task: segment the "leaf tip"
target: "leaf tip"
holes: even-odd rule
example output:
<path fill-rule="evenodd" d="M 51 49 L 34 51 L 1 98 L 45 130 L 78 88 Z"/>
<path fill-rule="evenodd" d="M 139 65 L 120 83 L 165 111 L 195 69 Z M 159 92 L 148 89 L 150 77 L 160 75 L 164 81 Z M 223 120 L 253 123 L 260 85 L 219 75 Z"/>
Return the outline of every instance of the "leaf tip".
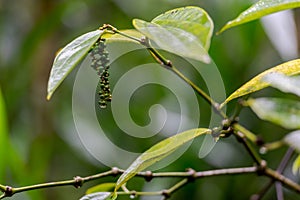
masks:
<path fill-rule="evenodd" d="M 231 27 L 230 24 L 230 22 L 226 23 L 216 34 L 217 35 L 219 35 Z"/>
<path fill-rule="evenodd" d="M 135 27 L 137 23 L 141 22 L 142 20 L 136 18 L 132 20 L 132 23 L 134 27 Z"/>
<path fill-rule="evenodd" d="M 48 101 L 51 99 L 52 95 L 52 93 L 48 93 L 46 99 Z"/>
<path fill-rule="evenodd" d="M 211 59 L 209 55 L 205 55 L 203 58 L 203 62 L 206 64 L 210 64 L 211 63 Z"/>
<path fill-rule="evenodd" d="M 225 27 L 223 27 L 218 31 L 216 33 L 217 36 L 224 32 L 226 30 Z"/>

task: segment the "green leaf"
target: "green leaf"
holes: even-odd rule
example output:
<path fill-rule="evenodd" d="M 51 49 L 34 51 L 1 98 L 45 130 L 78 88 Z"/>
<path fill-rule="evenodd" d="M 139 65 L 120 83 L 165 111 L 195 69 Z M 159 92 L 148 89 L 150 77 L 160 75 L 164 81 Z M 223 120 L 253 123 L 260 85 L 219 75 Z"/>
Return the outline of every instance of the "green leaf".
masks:
<path fill-rule="evenodd" d="M 259 98 L 255 99 L 250 99 L 246 102 L 251 108 L 261 119 L 272 122 L 273 123 L 281 126 L 287 129 L 299 129 L 300 127 L 300 102 L 292 100 L 276 98 Z"/>
<path fill-rule="evenodd" d="M 221 107 L 222 107 L 230 101 L 239 97 L 258 91 L 267 87 L 271 85 L 268 82 L 264 81 L 264 77 L 267 75 L 274 73 L 281 73 L 286 75 L 289 76 L 300 74 L 300 59 L 296 59 L 296 60 L 289 61 L 277 66 L 263 72 L 252 79 L 246 83 L 230 95 L 221 105 Z"/>
<path fill-rule="evenodd" d="M 8 136 L 7 123 L 4 99 L 2 95 L 1 88 L 0 89 L 0 156 L 1 160 L 0 165 L 0 180 L 4 180 L 5 173 L 7 165 L 7 161 L 8 161 L 7 157 L 8 151 L 7 153 L 8 147 Z"/>
<path fill-rule="evenodd" d="M 206 11 L 201 8 L 192 6 L 186 6 L 188 7 L 179 8 L 168 11 L 154 18 L 151 22 L 155 23 L 164 27 L 173 27 L 181 29 L 192 34 L 197 37 L 205 49 L 208 50 L 210 46 L 211 39 L 213 31 L 214 25 L 212 20 Z"/>
<path fill-rule="evenodd" d="M 124 184 L 130 179 L 137 173 L 152 165 L 161 160 L 173 152 L 178 148 L 186 143 L 190 141 L 198 136 L 205 134 L 211 134 L 211 130 L 209 129 L 200 128 L 198 129 L 193 129 L 177 134 L 162 141 L 156 144 L 149 149 L 138 157 L 129 167 L 119 178 L 116 184 L 115 192 Z"/>
<path fill-rule="evenodd" d="M 280 90 L 287 93 L 287 92 L 295 94 L 299 96 L 300 96 L 300 77 L 289 77 L 281 73 L 273 73 L 266 76 L 265 76 L 263 80 L 269 83 L 270 85 L 271 86 Z"/>
<path fill-rule="evenodd" d="M 47 99 L 49 100 L 54 92 L 57 88 L 71 71 L 73 70 L 75 66 L 81 62 L 85 57 L 89 51 L 96 42 L 99 39 L 103 32 L 102 30 L 94 30 L 96 31 L 89 32 L 83 35 L 82 35 L 75 39 L 67 45 L 61 50 L 60 50 L 56 56 L 51 70 L 50 77 L 48 83 L 48 92 Z"/>
<path fill-rule="evenodd" d="M 111 197 L 111 192 L 97 192 L 99 193 L 94 193 L 86 195 L 79 199 L 82 200 L 111 200 L 110 195 Z"/>
<path fill-rule="evenodd" d="M 207 51 L 206 51 L 201 42 L 196 36 L 182 29 L 170 26 L 161 26 L 157 24 L 144 21 L 138 19 L 134 19 L 133 24 L 136 29 L 142 33 L 147 37 L 153 41 L 162 49 L 181 56 L 201 61 L 205 63 L 210 63 L 210 58 Z"/>
<path fill-rule="evenodd" d="M 286 135 L 283 140 L 287 144 L 291 147 L 295 149 L 299 154 L 300 152 L 300 130 L 295 130 L 297 131 L 294 131 Z"/>
<path fill-rule="evenodd" d="M 260 0 L 260 1 L 256 3 L 249 8 L 243 12 L 236 18 L 228 22 L 219 32 L 220 33 L 230 28 L 255 20 L 267 15 L 284 10 L 293 8 L 300 7 L 300 1 L 298 0 Z"/>
<path fill-rule="evenodd" d="M 298 156 L 295 160 L 292 167 L 293 174 L 296 175 L 299 173 L 300 173 L 300 155 L 298 155 Z"/>
<path fill-rule="evenodd" d="M 86 194 L 89 194 L 99 192 L 112 192 L 116 185 L 116 183 L 104 183 L 97 185 L 88 189 L 86 192 Z"/>

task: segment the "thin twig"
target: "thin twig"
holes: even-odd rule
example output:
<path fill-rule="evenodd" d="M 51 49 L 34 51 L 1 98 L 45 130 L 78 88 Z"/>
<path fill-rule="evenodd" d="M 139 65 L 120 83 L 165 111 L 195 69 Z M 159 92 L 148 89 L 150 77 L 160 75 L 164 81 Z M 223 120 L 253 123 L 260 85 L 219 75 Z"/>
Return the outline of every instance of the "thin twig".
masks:
<path fill-rule="evenodd" d="M 187 83 L 200 95 L 213 107 L 216 113 L 220 115 L 223 119 L 227 119 L 228 118 L 225 113 L 221 110 L 218 103 L 216 102 L 207 94 L 195 84 L 183 74 L 175 67 L 174 66 L 169 69 L 176 74 L 179 77 Z"/>
<path fill-rule="evenodd" d="M 38 189 L 56 187 L 63 186 L 67 186 L 71 185 L 77 188 L 79 188 L 86 182 L 97 179 L 109 176 L 116 175 L 120 172 L 116 171 L 116 168 L 112 168 L 114 169 L 98 174 L 82 178 L 82 177 L 77 176 L 72 179 L 74 180 L 59 181 L 55 182 L 51 182 L 33 185 L 15 188 L 8 186 L 3 186 L 6 188 L 3 190 L 2 186 L 1 189 L 4 193 L 2 198 L 0 198 L 1 199 L 5 197 L 9 197 L 14 195 L 14 194 L 32 190 L 36 190 Z"/>
<path fill-rule="evenodd" d="M 282 187 L 282 183 L 277 181 L 276 183 L 275 181 L 275 186 L 276 192 L 277 200 L 284 200 L 283 190 Z"/>
<path fill-rule="evenodd" d="M 285 143 L 281 140 L 278 141 L 270 142 L 271 143 L 266 143 L 263 145 L 262 146 L 263 151 L 266 152 L 268 151 L 277 149 L 287 144 Z"/>
<path fill-rule="evenodd" d="M 189 179 L 187 178 L 186 178 L 182 180 L 177 183 L 173 186 L 167 190 L 163 190 L 162 193 L 162 195 L 166 198 L 164 199 L 168 199 L 171 195 L 172 194 L 179 189 L 189 183 Z"/>
<path fill-rule="evenodd" d="M 235 168 L 221 169 L 205 171 L 200 172 L 196 172 L 194 176 L 196 178 L 204 177 L 215 176 L 222 175 L 237 174 L 254 173 L 258 171 L 258 167 L 256 166 L 252 167 Z"/>
<path fill-rule="evenodd" d="M 253 194 L 250 199 L 251 200 L 261 200 L 262 198 L 267 192 L 271 187 L 273 184 L 272 180 L 271 182 L 270 182 L 260 190 L 257 194 Z"/>
<path fill-rule="evenodd" d="M 255 143 L 257 142 L 257 136 L 246 128 L 242 126 L 242 125 L 238 123 L 234 123 L 233 125 L 233 129 L 238 131 L 242 132 L 244 136 L 252 142 Z"/>
<path fill-rule="evenodd" d="M 285 169 L 288 163 L 294 152 L 294 149 L 290 147 L 285 154 L 280 163 L 276 171 L 280 173 L 282 173 Z"/>
<path fill-rule="evenodd" d="M 264 174 L 273 179 L 280 182 L 289 188 L 297 192 L 298 193 L 300 193 L 300 185 L 290 179 L 286 177 L 280 173 L 269 168 L 266 168 Z"/>
<path fill-rule="evenodd" d="M 70 180 L 61 181 L 44 183 L 21 187 L 15 188 L 7 186 L 0 185 L 0 190 L 5 193 L 0 196 L 0 199 L 11 196 L 17 193 L 34 190 L 46 188 L 58 187 L 63 186 L 73 186 L 77 188 L 81 187 L 84 183 L 90 181 L 95 180 L 109 176 L 114 176 L 121 175 L 125 171 L 114 167 L 111 170 L 101 173 L 85 177 L 81 177 L 77 176 Z M 232 174 L 254 173 L 257 171 L 257 167 L 243 167 L 241 168 L 237 168 L 221 169 L 204 171 L 200 172 L 196 172 L 192 170 L 185 172 L 167 172 L 153 173 L 148 171 L 144 172 L 139 172 L 136 176 L 142 177 L 149 181 L 154 178 L 175 177 L 173 178 L 180 177 L 190 179 L 190 178 L 195 179 L 211 176 L 225 175 Z M 121 192 L 121 194 L 128 194 L 131 192 Z M 174 188 L 168 191 L 175 191 Z M 142 193 L 148 196 L 148 193 Z M 8 188 L 10 188 L 8 192 Z M 136 194 L 139 195 L 140 193 Z"/>
<path fill-rule="evenodd" d="M 243 132 L 242 132 L 238 130 L 233 132 L 236 134 L 234 135 L 238 138 L 236 139 L 241 142 L 244 146 L 250 155 L 256 163 L 259 167 L 260 166 L 265 163 L 261 162 L 263 161 L 248 141 L 246 137 Z M 264 167 L 263 165 L 262 167 Z"/>
<path fill-rule="evenodd" d="M 286 167 L 290 159 L 293 154 L 294 150 L 293 148 L 289 148 L 282 159 L 276 171 L 281 174 L 282 174 Z M 253 194 L 253 199 L 251 197 L 251 200 L 259 200 L 262 198 L 271 187 L 274 183 L 275 181 L 273 178 L 260 192 L 254 195 Z M 280 189 L 281 187 L 281 192 L 277 192 L 277 196 L 283 196 L 282 191 L 282 184 L 280 182 L 276 182 L 275 184 L 276 188 L 276 191 Z"/>
<path fill-rule="evenodd" d="M 287 151 L 277 169 L 278 174 L 279 173 L 282 173 L 286 167 L 288 163 L 294 152 L 294 149 L 290 147 Z M 277 200 L 284 200 L 284 198 L 282 184 L 281 182 L 276 182 L 275 185 L 277 197 Z"/>
<path fill-rule="evenodd" d="M 221 110 L 219 104 L 216 102 L 207 94 L 189 79 L 184 75 L 173 65 L 171 61 L 167 59 L 159 53 L 156 49 L 151 46 L 148 39 L 146 38 L 140 43 L 143 45 L 144 45 L 157 62 L 166 68 L 170 70 L 176 74 L 176 75 L 187 83 L 201 96 L 210 104 L 219 115 L 225 119 L 228 118 L 225 113 Z"/>

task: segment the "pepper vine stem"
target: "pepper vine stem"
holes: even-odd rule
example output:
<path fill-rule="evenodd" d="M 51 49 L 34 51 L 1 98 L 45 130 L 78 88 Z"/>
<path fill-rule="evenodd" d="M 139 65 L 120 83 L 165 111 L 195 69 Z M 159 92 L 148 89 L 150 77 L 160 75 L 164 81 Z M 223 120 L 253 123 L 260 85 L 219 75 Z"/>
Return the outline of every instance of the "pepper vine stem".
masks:
<path fill-rule="evenodd" d="M 228 118 L 225 113 L 221 110 L 219 104 L 216 102 L 206 93 L 194 83 L 189 79 L 174 66 L 171 61 L 167 59 L 159 53 L 156 49 L 151 46 L 148 39 L 143 39 L 141 44 L 143 44 L 148 50 L 155 59 L 156 60 L 162 65 L 173 72 L 180 78 L 186 82 L 188 84 L 201 96 L 214 108 L 215 112 L 219 114 L 221 117 L 225 119 Z"/>
<path fill-rule="evenodd" d="M 197 172 L 191 169 L 185 172 L 167 172 L 153 173 L 149 171 L 141 172 L 137 173 L 136 177 L 142 177 L 149 181 L 154 178 L 176 178 L 181 177 L 185 181 L 181 181 L 173 186 L 169 189 L 161 191 L 155 192 L 135 192 L 134 195 L 170 195 L 178 189 L 182 187 L 191 180 L 211 176 L 223 175 L 230 174 L 253 173 L 257 172 L 258 167 L 246 167 L 242 168 L 236 168 L 222 169 L 212 170 Z M 121 169 L 114 167 L 110 170 L 97 174 L 85 177 L 76 176 L 71 180 L 52 182 L 45 183 L 27 186 L 15 188 L 8 186 L 0 185 L 0 191 L 4 192 L 0 197 L 1 200 L 6 197 L 10 197 L 18 193 L 34 190 L 64 186 L 73 186 L 76 188 L 80 188 L 84 183 L 106 177 L 110 176 L 114 177 L 122 174 L 126 171 Z M 120 195 L 128 195 L 133 194 L 133 191 L 118 191 L 117 194 Z"/>
<path fill-rule="evenodd" d="M 170 70 L 187 83 L 213 107 L 214 111 L 220 115 L 224 120 L 228 120 L 227 126 L 229 133 L 233 133 L 236 137 L 244 146 L 252 158 L 256 162 L 256 166 L 250 167 L 233 168 L 225 169 L 220 169 L 197 172 L 190 168 L 187 172 L 168 172 L 152 173 L 151 171 L 139 172 L 134 176 L 143 177 L 146 181 L 150 181 L 155 178 L 173 177 L 174 178 L 183 178 L 181 180 L 168 189 L 160 191 L 149 192 L 125 191 L 118 191 L 117 195 L 159 195 L 166 199 L 170 197 L 174 192 L 183 187 L 190 182 L 204 177 L 224 175 L 235 174 L 257 173 L 259 175 L 263 175 L 271 178 L 272 182 L 279 182 L 297 192 L 300 193 L 300 185 L 293 181 L 282 175 L 282 170 L 275 171 L 267 167 L 266 163 L 257 153 L 252 147 L 248 140 L 254 143 L 257 143 L 258 137 L 235 121 L 235 115 L 233 118 L 229 118 L 223 111 L 218 103 L 213 100 L 213 99 L 194 83 L 183 74 L 173 65 L 171 61 L 162 56 L 156 49 L 151 46 L 149 40 L 146 38 L 136 38 L 121 32 L 114 27 L 108 24 L 104 24 L 100 29 L 113 34 L 119 34 L 140 43 L 145 46 L 155 60 L 164 67 Z M 0 199 L 13 196 L 15 194 L 27 191 L 63 186 L 73 186 L 78 189 L 80 187 L 86 182 L 110 176 L 117 176 L 122 174 L 126 171 L 117 168 L 113 168 L 105 172 L 85 177 L 76 176 L 71 180 L 52 182 L 14 188 L 10 186 L 0 185 L 0 190 L 2 193 Z M 239 110 L 237 110 L 236 115 L 239 115 Z M 269 187 L 269 184 L 265 189 L 266 191 Z M 229 131 L 231 127 L 233 131 Z M 219 130 L 223 132 L 227 130 Z M 221 129 L 225 127 L 222 123 L 223 127 Z"/>
<path fill-rule="evenodd" d="M 153 173 L 149 171 L 141 172 L 137 173 L 136 177 L 142 177 L 148 181 L 155 178 L 179 178 L 177 177 L 185 178 L 180 181 L 171 187 L 169 189 L 155 192 L 118 191 L 117 195 L 149 195 L 154 196 L 161 195 L 165 197 L 164 199 L 171 196 L 174 192 L 181 188 L 188 183 L 197 179 L 213 176 L 240 174 L 255 173 L 261 173 L 275 180 L 280 182 L 299 193 L 300 193 L 300 187 L 298 184 L 287 178 L 278 172 L 268 168 L 262 169 L 258 165 L 253 167 L 246 167 L 236 168 L 220 169 L 196 172 L 192 168 L 185 172 L 167 172 Z M 73 186 L 76 188 L 80 187 L 86 182 L 110 176 L 114 177 L 120 175 L 126 171 L 114 167 L 110 170 L 97 174 L 85 177 L 81 177 L 77 176 L 71 180 L 52 182 L 39 184 L 28 186 L 23 187 L 15 188 L 8 186 L 0 185 L 0 190 L 4 193 L 0 196 L 0 200 L 6 197 L 10 197 L 17 193 L 33 190 L 63 186 Z"/>
<path fill-rule="evenodd" d="M 156 49 L 151 46 L 149 40 L 146 38 L 138 39 L 123 33 L 119 31 L 115 28 L 111 26 L 108 26 L 113 32 L 134 40 L 145 46 L 155 60 L 164 67 L 170 70 L 187 83 L 212 106 L 215 112 L 221 116 L 224 120 L 228 120 L 230 125 L 228 128 L 232 128 L 232 132 L 236 136 L 237 140 L 241 142 L 244 146 L 252 158 L 256 163 L 259 168 L 260 173 L 284 184 L 298 192 L 300 192 L 300 185 L 290 180 L 281 174 L 267 167 L 267 163 L 263 160 L 261 158 L 251 145 L 248 140 L 256 144 L 260 143 L 259 142 L 259 138 L 254 134 L 250 131 L 238 123 L 235 119 L 239 113 L 239 108 L 233 118 L 229 118 L 222 110 L 220 105 L 216 102 L 207 94 L 194 83 L 183 74 L 173 65 L 171 61 L 162 56 Z"/>
<path fill-rule="evenodd" d="M 214 109 L 220 116 L 224 118 L 228 118 L 224 112 L 220 109 L 220 105 L 216 102 L 207 94 L 200 88 L 183 74 L 173 65 L 171 61 L 167 59 L 159 53 L 156 49 L 151 46 L 149 40 L 145 37 L 140 39 L 121 32 L 116 28 L 108 24 L 104 24 L 100 29 L 108 30 L 113 32 L 114 33 L 119 34 L 123 36 L 138 42 L 147 48 L 147 49 L 155 60 L 160 64 L 173 72 L 188 84 L 200 95 L 211 105 L 212 105 Z"/>

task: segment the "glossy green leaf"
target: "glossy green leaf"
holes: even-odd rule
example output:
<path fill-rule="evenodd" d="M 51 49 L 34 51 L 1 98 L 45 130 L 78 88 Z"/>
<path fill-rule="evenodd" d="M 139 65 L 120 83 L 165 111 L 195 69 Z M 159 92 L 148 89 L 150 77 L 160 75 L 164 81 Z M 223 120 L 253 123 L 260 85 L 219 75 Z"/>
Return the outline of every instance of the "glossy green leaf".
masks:
<path fill-rule="evenodd" d="M 111 192 L 97 192 L 99 193 L 94 193 L 86 195 L 79 199 L 82 200 L 111 200 L 110 195 L 111 197 Z"/>
<path fill-rule="evenodd" d="M 300 130 L 295 130 L 297 131 L 294 131 L 286 135 L 283 140 L 287 144 L 291 147 L 295 149 L 299 154 L 300 152 Z"/>
<path fill-rule="evenodd" d="M 299 129 L 300 127 L 300 101 L 296 101 L 287 99 L 273 98 L 258 98 L 256 99 L 250 99 L 246 102 L 251 108 L 258 116 L 260 118 L 264 120 L 269 121 L 273 123 L 281 126 L 287 129 Z"/>
<path fill-rule="evenodd" d="M 107 32 L 106 32 L 100 37 L 107 40 L 107 43 L 114 42 L 132 42 L 141 44 L 138 41 L 131 39 L 120 34 L 114 34 Z M 138 31 L 134 29 L 127 29 L 125 30 L 118 30 L 122 33 L 134 38 L 141 39 L 144 35 L 142 34 Z"/>
<path fill-rule="evenodd" d="M 267 87 L 271 85 L 263 79 L 266 75 L 274 73 L 281 73 L 286 75 L 289 76 L 300 74 L 300 59 L 296 59 L 282 64 L 267 70 L 258 75 L 246 83 L 230 95 L 221 106 L 222 107 L 230 101 L 239 97 L 258 91 Z"/>
<path fill-rule="evenodd" d="M 129 167 L 119 178 L 116 184 L 115 192 L 124 184 L 130 179 L 137 173 L 143 170 L 161 160 L 173 152 L 178 148 L 188 142 L 192 140 L 198 136 L 205 134 L 211 134 L 211 130 L 209 129 L 200 128 L 198 129 L 193 129 L 177 134 L 158 143 L 153 146 L 145 152 L 138 157 Z"/>
<path fill-rule="evenodd" d="M 292 167 L 293 174 L 295 175 L 299 173 L 300 173 L 300 155 L 298 155 L 298 156 L 295 160 Z"/>
<path fill-rule="evenodd" d="M 0 89 L 0 156 L 1 160 L 0 165 L 0 180 L 4 180 L 5 171 L 6 171 L 5 169 L 7 165 L 7 158 L 8 154 L 7 150 L 8 144 L 8 138 L 7 121 L 6 116 L 5 105 L 1 90 L 1 87 Z"/>
<path fill-rule="evenodd" d="M 201 8 L 192 6 L 186 6 L 188 7 L 179 8 L 168 11 L 158 16 L 151 21 L 164 27 L 173 27 L 181 29 L 192 34 L 197 37 L 205 49 L 208 50 L 210 46 L 211 39 L 213 31 L 214 25 L 212 20 L 205 10 Z"/>
<path fill-rule="evenodd" d="M 210 58 L 207 51 L 206 51 L 201 42 L 196 36 L 182 29 L 170 26 L 162 26 L 155 23 L 148 22 L 137 19 L 133 19 L 133 24 L 135 28 L 157 44 L 161 49 L 171 52 L 180 56 L 190 58 L 201 61 L 205 63 L 210 63 Z"/>
<path fill-rule="evenodd" d="M 83 35 L 82 35 L 75 39 L 67 45 L 61 50 L 59 51 L 54 60 L 54 62 L 51 71 L 48 83 L 48 92 L 47 99 L 49 100 L 54 92 L 57 88 L 67 76 L 74 68 L 74 67 L 82 61 L 92 47 L 100 37 L 103 32 L 102 30 L 94 30 L 96 31 L 89 32 Z"/>
<path fill-rule="evenodd" d="M 289 77 L 281 73 L 273 73 L 266 76 L 265 76 L 263 80 L 269 83 L 270 85 L 271 86 L 280 90 L 287 93 L 292 93 L 297 95 L 300 96 L 300 77 Z"/>
<path fill-rule="evenodd" d="M 260 0 L 249 8 L 243 12 L 236 18 L 230 21 L 223 27 L 219 33 L 220 33 L 230 28 L 243 24 L 247 23 L 247 22 L 255 20 L 267 15 L 284 10 L 293 8 L 300 7 L 300 1 L 298 0 Z"/>
<path fill-rule="evenodd" d="M 97 185 L 88 189 L 86 192 L 86 194 L 90 194 L 98 192 L 112 192 L 114 189 L 116 185 L 116 183 L 103 183 L 98 185 Z"/>

